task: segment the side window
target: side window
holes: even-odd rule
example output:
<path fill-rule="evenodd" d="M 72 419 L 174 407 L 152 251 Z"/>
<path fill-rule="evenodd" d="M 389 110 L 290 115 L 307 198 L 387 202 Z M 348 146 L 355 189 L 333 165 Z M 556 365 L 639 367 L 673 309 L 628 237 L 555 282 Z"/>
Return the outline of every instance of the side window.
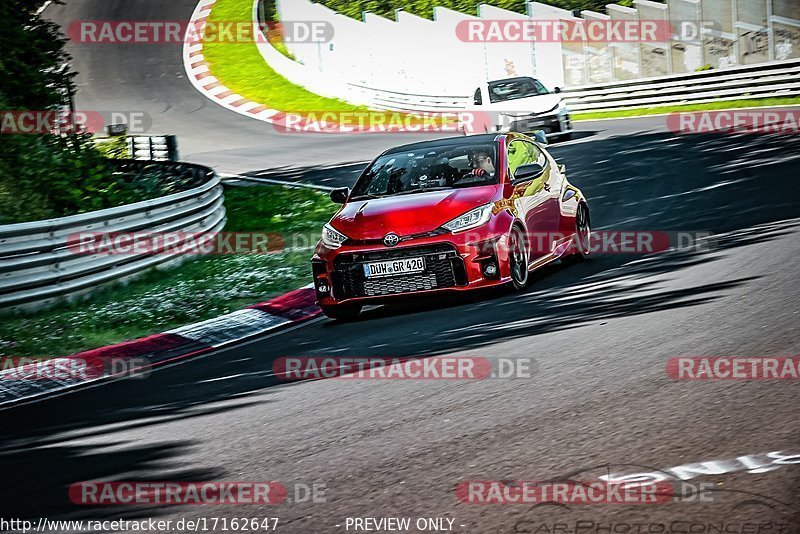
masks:
<path fill-rule="evenodd" d="M 534 83 L 536 90 L 538 94 L 549 94 L 549 92 L 543 85 L 539 80 L 534 79 Z"/>
<path fill-rule="evenodd" d="M 482 105 L 482 100 L 481 89 L 479 88 L 475 90 L 474 99 L 474 105 Z"/>
<path fill-rule="evenodd" d="M 538 163 L 544 167 L 546 164 L 546 159 L 542 151 L 537 148 L 534 144 L 520 140 L 513 140 L 508 147 L 508 158 L 509 174 L 513 177 L 517 168 L 521 165 L 532 163 Z"/>
<path fill-rule="evenodd" d="M 519 94 L 522 96 L 535 95 L 536 91 L 534 87 L 530 81 L 526 80 L 519 84 Z"/>

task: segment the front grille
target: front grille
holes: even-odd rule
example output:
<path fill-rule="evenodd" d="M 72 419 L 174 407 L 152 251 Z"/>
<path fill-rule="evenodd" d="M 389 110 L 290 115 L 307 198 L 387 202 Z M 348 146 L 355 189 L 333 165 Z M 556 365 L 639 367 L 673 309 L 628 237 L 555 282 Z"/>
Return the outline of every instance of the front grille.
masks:
<path fill-rule="evenodd" d="M 363 282 L 363 291 L 366 296 L 374 296 L 424 290 L 430 290 L 439 287 L 436 274 L 432 273 L 428 274 L 423 273 L 421 274 L 408 275 L 400 277 L 393 277 L 372 279 L 368 279 Z"/>
<path fill-rule="evenodd" d="M 399 236 L 400 240 L 399 243 L 406 241 L 421 239 L 431 237 L 448 233 L 448 231 L 440 228 L 431 231 Z M 349 239 L 344 244 L 357 246 L 364 245 L 383 245 L 383 238 L 358 240 L 347 238 Z"/>
<path fill-rule="evenodd" d="M 520 119 L 511 124 L 511 131 L 528 132 L 538 130 L 542 130 L 548 133 L 560 131 L 560 124 L 557 115 L 546 115 Z"/>
<path fill-rule="evenodd" d="M 452 245 L 442 244 L 339 254 L 335 261 L 332 275 L 335 297 L 346 298 L 386 295 L 450 287 L 466 284 L 466 273 L 463 261 Z M 362 265 L 366 262 L 379 261 L 418 256 L 425 256 L 425 271 L 420 273 L 372 278 L 365 278 Z"/>

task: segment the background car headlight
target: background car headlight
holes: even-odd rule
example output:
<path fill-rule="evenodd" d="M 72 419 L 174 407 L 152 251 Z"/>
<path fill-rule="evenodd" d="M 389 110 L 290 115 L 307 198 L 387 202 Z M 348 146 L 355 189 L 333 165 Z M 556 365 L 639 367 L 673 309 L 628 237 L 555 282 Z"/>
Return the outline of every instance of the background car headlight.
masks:
<path fill-rule="evenodd" d="M 442 225 L 442 227 L 452 232 L 457 232 L 477 227 L 486 223 L 490 218 L 493 205 L 490 203 L 470 211 Z"/>
<path fill-rule="evenodd" d="M 347 240 L 347 236 L 341 233 L 336 230 L 329 224 L 324 224 L 322 232 L 322 241 L 325 246 L 329 248 L 335 249 L 340 247 L 343 242 Z"/>

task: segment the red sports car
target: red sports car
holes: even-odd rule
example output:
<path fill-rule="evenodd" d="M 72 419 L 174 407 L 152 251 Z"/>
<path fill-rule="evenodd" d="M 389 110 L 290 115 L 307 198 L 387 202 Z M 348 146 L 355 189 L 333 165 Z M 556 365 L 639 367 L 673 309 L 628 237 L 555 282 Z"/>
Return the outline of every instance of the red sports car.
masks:
<path fill-rule="evenodd" d="M 559 258 L 582 259 L 590 253 L 590 221 L 588 204 L 581 191 L 567 181 L 564 170 L 543 147 L 543 134 L 534 139 L 517 132 L 456 137 L 410 144 L 390 149 L 376 158 L 363 172 L 352 189 L 342 188 L 331 191 L 331 200 L 344 205 L 325 226 L 311 262 L 318 304 L 328 317 L 343 320 L 355 318 L 364 304 L 378 304 L 401 295 L 442 291 L 462 291 L 509 283 L 519 290 L 526 285 L 529 272 Z"/>

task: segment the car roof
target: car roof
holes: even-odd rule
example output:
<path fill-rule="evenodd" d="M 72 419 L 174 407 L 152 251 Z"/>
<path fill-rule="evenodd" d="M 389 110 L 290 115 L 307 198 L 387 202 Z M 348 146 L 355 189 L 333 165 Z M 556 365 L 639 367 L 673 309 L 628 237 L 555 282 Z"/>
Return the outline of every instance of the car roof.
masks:
<path fill-rule="evenodd" d="M 494 143 L 498 137 L 498 133 L 489 133 L 487 134 L 464 135 L 453 137 L 435 139 L 398 146 L 385 151 L 382 155 L 390 154 L 412 150 L 417 150 L 435 147 L 467 145 L 477 145 L 481 144 Z"/>
<path fill-rule="evenodd" d="M 487 84 L 491 84 L 503 82 L 509 82 L 535 79 L 535 78 L 528 76 L 522 76 L 518 77 L 506 78 L 501 79 L 491 80 L 487 82 Z"/>

